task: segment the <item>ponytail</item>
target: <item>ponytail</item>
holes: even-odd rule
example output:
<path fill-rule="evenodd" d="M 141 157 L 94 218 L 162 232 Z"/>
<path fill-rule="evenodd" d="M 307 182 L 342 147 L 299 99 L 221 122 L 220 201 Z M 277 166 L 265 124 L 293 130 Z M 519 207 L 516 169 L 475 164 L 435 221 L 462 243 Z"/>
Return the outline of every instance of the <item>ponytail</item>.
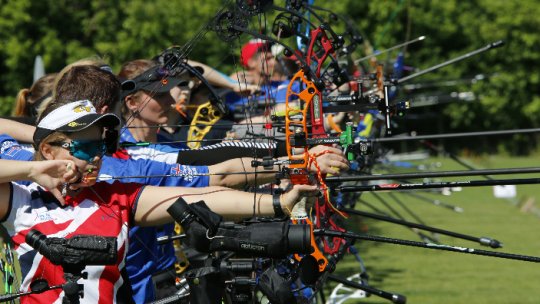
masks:
<path fill-rule="evenodd" d="M 27 100 L 29 95 L 31 95 L 30 90 L 29 88 L 24 88 L 19 91 L 17 97 L 12 115 L 16 117 L 28 116 L 29 114 L 26 108 L 27 108 Z"/>

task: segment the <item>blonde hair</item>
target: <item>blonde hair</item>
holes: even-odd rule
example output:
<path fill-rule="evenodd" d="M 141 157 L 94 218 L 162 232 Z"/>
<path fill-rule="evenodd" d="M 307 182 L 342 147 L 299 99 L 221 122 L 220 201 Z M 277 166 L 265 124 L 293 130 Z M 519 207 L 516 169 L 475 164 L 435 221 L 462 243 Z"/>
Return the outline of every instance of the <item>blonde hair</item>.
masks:
<path fill-rule="evenodd" d="M 45 97 L 52 92 L 57 74 L 56 73 L 52 73 L 43 76 L 34 82 L 30 88 L 26 88 L 22 89 L 18 92 L 16 101 L 15 106 L 13 110 L 12 115 L 18 117 L 31 117 L 32 115 L 30 108 L 34 104 L 39 101 L 42 103 L 51 97 Z"/>
<path fill-rule="evenodd" d="M 34 160 L 41 161 L 46 159 L 41 152 L 41 148 L 42 148 L 44 144 L 52 142 L 62 141 L 68 138 L 66 134 L 59 132 L 54 132 L 43 139 L 39 144 L 39 146 L 36 146 L 36 153 L 34 153 Z"/>
<path fill-rule="evenodd" d="M 53 101 L 53 99 L 54 98 L 50 97 L 46 99 L 38 106 L 37 110 L 36 108 L 37 114 L 36 121 L 39 121 L 41 118 L 42 114 L 48 107 Z"/>

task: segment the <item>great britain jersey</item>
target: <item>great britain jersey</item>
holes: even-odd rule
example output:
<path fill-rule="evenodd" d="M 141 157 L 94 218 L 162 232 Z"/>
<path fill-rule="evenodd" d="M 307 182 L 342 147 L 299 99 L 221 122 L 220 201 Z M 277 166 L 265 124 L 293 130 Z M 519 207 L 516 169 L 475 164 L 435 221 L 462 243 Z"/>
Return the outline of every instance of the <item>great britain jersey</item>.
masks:
<path fill-rule="evenodd" d="M 125 258 L 128 246 L 128 230 L 132 224 L 137 202 L 142 186 L 138 184 L 132 184 L 116 182 L 112 184 L 100 182 L 89 188 L 84 188 L 76 196 L 69 196 L 65 198 L 66 203 L 62 205 L 48 192 L 35 183 L 26 186 L 15 183 L 10 183 L 12 191 L 8 213 L 2 222 L 12 237 L 15 249 L 18 255 L 22 274 L 21 291 L 28 291 L 31 282 L 37 279 L 45 279 L 49 285 L 56 285 L 64 283 L 62 266 L 54 265 L 26 243 L 25 238 L 30 230 L 35 229 L 50 237 L 69 238 L 73 236 L 82 234 L 115 237 L 117 241 L 118 258 L 115 265 L 101 266 L 87 266 L 84 270 L 88 275 L 88 279 L 82 279 L 77 282 L 83 284 L 84 296 L 80 303 L 132 303 L 129 282 L 122 276 L 125 272 Z M 21 303 L 61 303 L 64 293 L 60 288 L 39 294 L 26 296 L 21 299 Z"/>
<path fill-rule="evenodd" d="M 126 259 L 126 270 L 132 285 L 133 297 L 138 303 L 147 302 L 154 300 L 154 289 L 151 276 L 158 271 L 171 268 L 176 260 L 173 244 L 157 245 L 157 237 L 161 235 L 172 235 L 174 226 L 170 223 L 161 227 L 132 227 L 129 231 L 130 244 Z M 114 177 L 124 177 L 119 181 L 128 183 L 130 182 L 148 185 L 161 186 L 203 187 L 209 185 L 208 167 L 204 166 L 189 166 L 177 164 L 168 164 L 147 159 L 130 159 L 126 160 L 105 156 L 99 173 L 99 178 L 111 183 L 115 181 Z M 0 134 L 0 141 L 1 149 L 0 159 L 6 159 L 28 161 L 32 159 L 34 154 L 21 148 L 17 141 L 8 135 Z M 29 182 L 21 182 L 27 184 Z"/>

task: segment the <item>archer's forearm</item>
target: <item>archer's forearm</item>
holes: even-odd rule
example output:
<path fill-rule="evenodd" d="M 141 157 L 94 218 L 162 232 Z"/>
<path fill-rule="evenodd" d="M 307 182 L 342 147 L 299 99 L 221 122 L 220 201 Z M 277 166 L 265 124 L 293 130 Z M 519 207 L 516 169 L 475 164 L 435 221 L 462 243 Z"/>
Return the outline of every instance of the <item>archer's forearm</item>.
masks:
<path fill-rule="evenodd" d="M 251 158 L 238 158 L 224 162 L 217 165 L 209 166 L 209 173 L 214 175 L 210 175 L 210 186 L 221 186 L 239 189 L 245 188 L 247 186 L 255 186 L 272 182 L 275 178 L 275 172 L 273 173 L 266 172 L 259 167 L 252 167 L 251 163 L 253 159 Z"/>
<path fill-rule="evenodd" d="M 2 168 L 0 171 L 0 183 L 5 183 L 18 180 L 31 180 L 31 176 L 33 167 L 35 162 L 29 161 L 22 161 L 8 160 L 0 159 L 0 168 Z"/>
<path fill-rule="evenodd" d="M 203 76 L 207 79 L 210 84 L 218 87 L 222 87 L 226 88 L 233 89 L 239 85 L 239 83 L 233 79 L 229 77 L 209 66 L 205 64 L 196 61 L 188 60 L 188 64 L 195 67 L 199 66 L 203 68 L 204 70 Z"/>
<path fill-rule="evenodd" d="M 0 118 L 0 134 L 2 133 L 7 134 L 20 142 L 31 143 L 33 142 L 33 135 L 35 131 L 35 126 L 29 125 L 14 121 L 6 119 Z"/>
<path fill-rule="evenodd" d="M 270 216 L 274 215 L 271 195 L 249 193 L 235 190 L 223 187 L 207 187 L 197 188 L 175 187 L 157 187 L 147 186 L 142 191 L 139 197 L 136 210 L 135 217 L 136 224 L 142 226 L 150 226 L 162 224 L 173 221 L 166 209 L 181 195 L 189 204 L 203 200 L 211 210 L 221 215 L 228 220 L 237 220 L 243 218 L 252 216 L 255 211 L 255 216 Z"/>

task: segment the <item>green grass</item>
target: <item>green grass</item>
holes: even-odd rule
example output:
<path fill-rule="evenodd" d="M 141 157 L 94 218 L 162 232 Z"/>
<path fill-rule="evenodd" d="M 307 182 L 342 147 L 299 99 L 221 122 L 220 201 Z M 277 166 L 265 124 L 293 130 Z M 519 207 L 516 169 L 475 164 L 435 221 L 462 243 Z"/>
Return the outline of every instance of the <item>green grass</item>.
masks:
<path fill-rule="evenodd" d="M 407 296 L 409 303 L 502 303 L 540 303 L 540 264 L 496 258 L 363 241 L 357 244 L 368 270 L 370 277 L 370 285 Z M 504 247 L 496 251 L 527 255 L 540 256 L 540 217 L 531 212 L 520 212 L 521 204 L 515 205 L 504 199 L 498 199 L 493 196 L 492 187 L 471 187 L 447 196 L 431 194 L 426 195 L 464 208 L 465 212 L 461 214 L 414 199 L 399 195 L 403 202 L 424 220 L 425 224 L 478 237 L 485 236 L 494 238 L 504 243 Z M 501 168 L 537 166 L 536 157 L 521 158 L 499 157 L 487 157 L 468 162 L 479 168 Z M 419 237 L 410 230 L 404 227 L 373 220 L 366 220 L 369 234 L 419 241 Z M 536 199 L 540 208 L 540 185 L 523 185 L 518 187 L 518 197 L 522 202 L 529 198 Z M 487 250 L 492 249 L 467 241 L 439 235 L 440 243 Z M 338 264 L 337 273 L 346 276 L 358 271 L 357 263 L 350 256 Z M 444 164 L 438 170 L 464 170 L 450 159 L 436 159 Z M 414 221 L 407 213 L 393 202 L 386 193 L 379 193 L 409 221 Z M 372 296 L 366 299 L 347 302 L 348 303 L 389 303 L 389 301 Z M 364 193 L 362 198 L 381 209 L 386 210 L 370 193 Z M 539 176 L 540 175 L 498 176 L 494 178 L 521 178 Z M 350 229 L 359 231 L 363 226 L 357 221 L 351 222 Z M 471 178 L 453 178 L 454 180 L 482 179 L 481 177 Z M 361 205 L 356 208 L 365 211 L 373 211 Z"/>

